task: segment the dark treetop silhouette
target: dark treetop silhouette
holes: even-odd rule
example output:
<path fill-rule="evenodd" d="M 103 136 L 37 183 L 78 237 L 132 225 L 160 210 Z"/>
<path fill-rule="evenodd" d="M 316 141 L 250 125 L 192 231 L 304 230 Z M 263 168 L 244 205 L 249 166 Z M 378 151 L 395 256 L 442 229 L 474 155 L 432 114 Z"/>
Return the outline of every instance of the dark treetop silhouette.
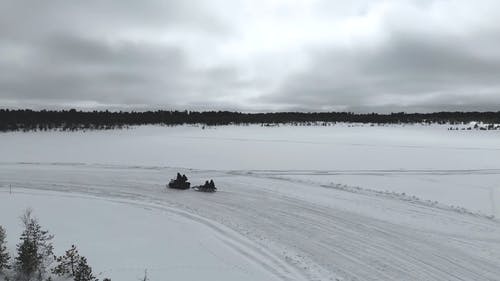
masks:
<path fill-rule="evenodd" d="M 347 112 L 284 112 L 262 113 L 247 113 L 224 111 L 151 111 L 140 112 L 78 111 L 74 109 L 57 111 L 41 110 L 42 111 L 0 109 L 0 131 L 13 131 L 50 130 L 54 129 L 65 130 L 98 129 L 108 129 L 121 128 L 126 126 L 155 124 L 162 125 L 174 125 L 197 124 L 210 125 L 249 124 L 303 124 L 319 122 L 349 122 L 386 124 L 409 123 L 423 123 L 458 124 L 473 121 L 477 121 L 490 124 L 495 123 L 500 123 L 500 112 L 448 112 L 424 113 L 398 113 L 382 114 L 372 113 L 362 114 Z"/>

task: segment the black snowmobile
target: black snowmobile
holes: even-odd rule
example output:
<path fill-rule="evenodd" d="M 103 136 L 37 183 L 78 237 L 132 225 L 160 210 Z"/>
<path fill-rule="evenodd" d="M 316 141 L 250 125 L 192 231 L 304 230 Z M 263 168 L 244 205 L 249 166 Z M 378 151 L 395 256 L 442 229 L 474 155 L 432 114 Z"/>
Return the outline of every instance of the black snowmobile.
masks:
<path fill-rule="evenodd" d="M 185 175 L 181 175 L 180 173 L 177 173 L 177 175 L 176 179 L 171 179 L 168 185 L 167 184 L 168 188 L 176 189 L 180 189 L 185 190 L 190 188 L 190 183 Z"/>
<path fill-rule="evenodd" d="M 212 193 L 217 191 L 217 188 L 216 188 L 214 183 L 213 180 L 209 180 L 211 181 L 206 181 L 204 185 L 194 186 L 193 185 L 193 189 L 196 191 L 203 192 L 212 192 Z"/>

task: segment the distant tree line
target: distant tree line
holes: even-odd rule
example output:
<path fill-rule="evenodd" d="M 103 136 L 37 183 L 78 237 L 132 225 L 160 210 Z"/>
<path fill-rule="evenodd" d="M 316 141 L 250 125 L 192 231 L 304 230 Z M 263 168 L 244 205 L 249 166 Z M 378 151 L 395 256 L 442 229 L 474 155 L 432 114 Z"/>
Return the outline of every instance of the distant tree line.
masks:
<path fill-rule="evenodd" d="M 322 124 L 338 122 L 370 123 L 375 124 L 409 124 L 413 123 L 442 124 L 461 124 L 475 121 L 490 124 L 500 124 L 500 112 L 447 112 L 423 113 L 404 113 L 404 112 L 385 114 L 370 113 L 364 114 L 348 112 L 283 112 L 261 113 L 248 113 L 225 111 L 167 111 L 163 110 L 138 112 L 114 111 L 78 111 L 74 109 L 57 111 L 45 110 L 36 111 L 27 109 L 19 110 L 0 109 L 0 132 L 13 131 L 52 130 L 56 129 L 69 131 L 87 129 L 95 130 L 120 128 L 137 125 L 166 125 L 170 126 L 192 124 L 199 124 L 211 126 L 218 125 L 228 125 L 233 124 L 237 125 L 260 124 L 264 125 L 283 124 L 301 125 Z"/>

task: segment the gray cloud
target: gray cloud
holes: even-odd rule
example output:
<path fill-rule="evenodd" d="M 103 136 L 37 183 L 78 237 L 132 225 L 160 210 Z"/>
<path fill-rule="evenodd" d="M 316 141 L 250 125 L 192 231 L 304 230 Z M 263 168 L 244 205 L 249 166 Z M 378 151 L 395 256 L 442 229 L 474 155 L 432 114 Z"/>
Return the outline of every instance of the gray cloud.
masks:
<path fill-rule="evenodd" d="M 6 63 L 0 64 L 3 73 L 9 74 L 0 78 L 3 98 L 35 102 L 43 102 L 43 106 L 60 103 L 69 104 L 73 101 L 88 102 L 92 105 L 99 104 L 106 105 L 143 106 L 160 104 L 166 106 L 184 106 L 183 101 L 195 100 L 200 97 L 208 99 L 217 94 L 217 88 L 237 87 L 234 68 L 219 68 L 198 69 L 191 67 L 185 53 L 181 48 L 173 46 L 139 44 L 127 42 L 116 44 L 107 44 L 100 41 L 72 36 L 58 35 L 39 42 L 30 54 L 27 62 L 29 67 L 25 67 L 24 63 Z"/>
<path fill-rule="evenodd" d="M 124 31 L 159 30 L 170 28 L 208 32 L 229 32 L 230 27 L 220 22 L 218 18 L 212 16 L 203 11 L 205 5 L 198 1 L 192 0 L 179 1 L 171 0 L 150 0 L 144 1 L 122 0 L 110 0 L 102 1 L 98 0 L 78 1 L 52 0 L 47 1 L 5 0 L 0 5 L 0 31 L 3 38 L 25 38 L 30 39 L 44 37 L 47 33 L 62 32 L 76 33 L 88 35 L 93 34 L 112 36 L 116 33 Z"/>
<path fill-rule="evenodd" d="M 278 90 L 268 97 L 271 102 L 282 103 L 300 110 L 314 110 L 321 109 L 328 110 L 379 111 L 384 112 L 395 111 L 478 110 L 500 110 L 500 57 L 481 53 L 481 46 L 470 46 L 472 38 L 468 37 L 452 37 L 445 34 L 427 35 L 394 31 L 382 45 L 374 47 L 361 45 L 346 49 L 334 48 L 313 52 L 310 68 L 287 78 Z M 482 38 L 481 43 L 494 44 L 488 34 L 487 38 Z M 476 40 L 480 35 L 474 34 Z"/>
<path fill-rule="evenodd" d="M 324 0 L 316 3 L 283 1 L 276 4 L 243 0 L 229 4 L 222 1 L 101 1 L 93 0 L 81 2 L 57 0 L 38 2 L 18 0 L 1 2 L 0 8 L 0 107 L 58 108 L 62 107 L 134 109 L 163 108 L 261 110 L 332 110 L 379 111 L 500 110 L 500 50 L 496 47 L 500 42 L 497 13 L 500 7 L 495 1 L 479 0 L 473 5 L 468 1 L 429 0 L 425 1 L 374 1 L 358 0 L 349 5 Z"/>

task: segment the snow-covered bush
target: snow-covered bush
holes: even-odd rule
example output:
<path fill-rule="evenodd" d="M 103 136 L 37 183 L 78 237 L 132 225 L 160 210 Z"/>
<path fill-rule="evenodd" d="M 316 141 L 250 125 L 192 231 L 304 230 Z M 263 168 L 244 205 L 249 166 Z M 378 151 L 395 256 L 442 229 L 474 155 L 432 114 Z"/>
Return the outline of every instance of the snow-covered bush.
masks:
<path fill-rule="evenodd" d="M 74 277 L 80 260 L 81 258 L 75 245 L 72 245 L 71 248 L 66 251 L 64 255 L 56 258 L 57 265 L 53 268 L 52 273 L 62 277 Z"/>
<path fill-rule="evenodd" d="M 57 266 L 51 271 L 55 274 L 61 277 L 71 278 L 76 281 L 91 281 L 98 280 L 93 276 L 91 267 L 89 266 L 85 257 L 80 256 L 78 251 L 75 245 L 72 245 L 71 248 L 66 251 L 64 255 L 56 258 Z"/>
<path fill-rule="evenodd" d="M 97 281 L 97 278 L 93 275 L 91 267 L 89 266 L 85 257 L 81 257 L 76 268 L 75 274 L 74 277 L 74 281 Z"/>

